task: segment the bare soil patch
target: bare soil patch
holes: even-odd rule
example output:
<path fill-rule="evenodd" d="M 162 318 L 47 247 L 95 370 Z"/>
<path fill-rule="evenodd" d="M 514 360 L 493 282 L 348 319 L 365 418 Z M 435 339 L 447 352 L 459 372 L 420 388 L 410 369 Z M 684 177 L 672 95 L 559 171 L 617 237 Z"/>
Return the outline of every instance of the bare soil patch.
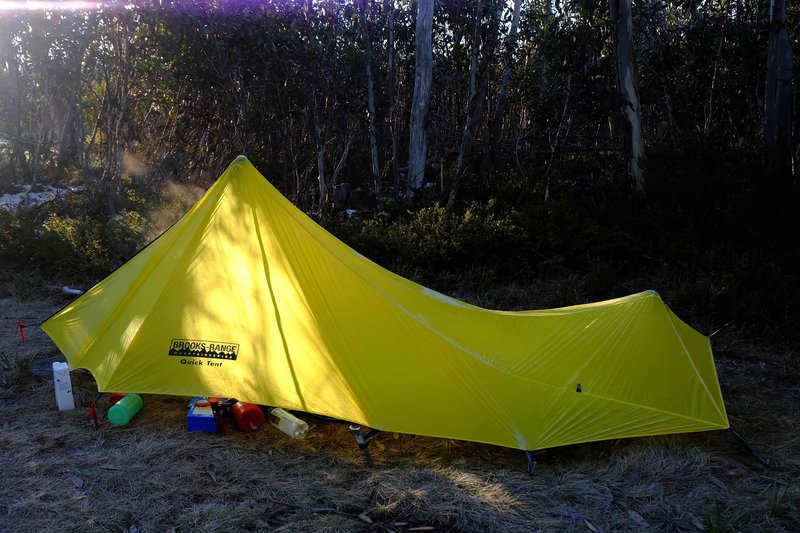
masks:
<path fill-rule="evenodd" d="M 48 376 L 49 362 L 59 357 L 56 348 L 39 328 L 29 328 L 25 344 L 13 332 L 18 319 L 37 323 L 65 303 L 46 298 L 23 301 L 0 299 L 0 476 L 6 491 L 0 502 L 0 531 L 79 530 L 120 531 L 192 531 L 272 529 L 279 531 L 419 531 L 430 530 L 494 531 L 800 531 L 800 490 L 796 481 L 800 466 L 800 392 L 796 347 L 767 347 L 721 332 L 716 347 L 719 374 L 731 422 L 774 466 L 766 470 L 758 466 L 724 431 L 605 442 L 553 449 L 537 455 L 534 476 L 527 475 L 525 456 L 519 451 L 479 444 L 390 433 L 382 433 L 370 444 L 375 466 L 368 469 L 346 425 L 301 414 L 310 426 L 309 438 L 296 442 L 269 426 L 252 435 L 237 431 L 231 422 L 226 435 L 188 433 L 184 427 L 188 398 L 144 395 L 144 410 L 126 427 L 112 427 L 106 420 L 107 400 L 100 400 L 101 429 L 94 430 L 88 418 L 88 401 L 96 395 L 96 385 L 88 372 L 72 372 L 77 410 L 61 413 L 56 410 L 52 380 Z"/>

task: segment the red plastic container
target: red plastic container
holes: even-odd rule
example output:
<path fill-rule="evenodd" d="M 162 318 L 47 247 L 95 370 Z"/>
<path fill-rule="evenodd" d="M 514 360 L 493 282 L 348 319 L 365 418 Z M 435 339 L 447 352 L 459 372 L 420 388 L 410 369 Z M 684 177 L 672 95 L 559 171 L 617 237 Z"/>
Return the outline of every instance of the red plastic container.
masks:
<path fill-rule="evenodd" d="M 254 432 L 264 425 L 265 421 L 265 417 L 263 412 L 259 406 L 251 403 L 237 402 L 231 407 L 231 411 L 240 430 L 247 432 Z"/>
<path fill-rule="evenodd" d="M 109 405 L 113 405 L 117 403 L 120 400 L 128 394 L 126 393 L 113 393 L 109 398 Z"/>

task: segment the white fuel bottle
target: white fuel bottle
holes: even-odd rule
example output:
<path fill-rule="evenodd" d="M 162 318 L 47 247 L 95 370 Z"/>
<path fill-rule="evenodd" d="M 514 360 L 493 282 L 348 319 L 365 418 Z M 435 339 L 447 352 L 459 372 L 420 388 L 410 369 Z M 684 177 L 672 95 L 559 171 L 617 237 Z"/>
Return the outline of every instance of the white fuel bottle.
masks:
<path fill-rule="evenodd" d="M 52 364 L 56 401 L 59 411 L 66 411 L 75 409 L 74 398 L 72 388 L 69 368 L 67 363 L 59 362 L 53 362 Z"/>
<path fill-rule="evenodd" d="M 295 439 L 302 439 L 306 437 L 309 429 L 307 423 L 281 408 L 274 408 L 269 411 L 269 422 L 286 434 Z"/>

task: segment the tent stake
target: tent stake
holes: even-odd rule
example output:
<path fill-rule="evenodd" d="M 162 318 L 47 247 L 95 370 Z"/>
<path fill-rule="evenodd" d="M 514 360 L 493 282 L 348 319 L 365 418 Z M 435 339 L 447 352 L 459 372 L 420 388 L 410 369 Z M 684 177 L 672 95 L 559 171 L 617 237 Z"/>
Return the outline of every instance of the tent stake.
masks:
<path fill-rule="evenodd" d="M 532 477 L 536 463 L 533 459 L 533 453 L 530 451 L 524 451 L 527 461 L 527 470 L 530 476 Z"/>
<path fill-rule="evenodd" d="M 739 434 L 731 427 L 728 430 L 730 434 L 738 444 L 750 454 L 759 464 L 765 468 L 771 467 L 769 461 L 765 460 L 760 456 L 756 452 L 743 437 Z"/>
<path fill-rule="evenodd" d="M 376 429 L 371 429 L 365 434 L 361 434 L 361 426 L 354 425 L 350 425 L 349 428 L 352 433 L 364 457 L 365 462 L 368 467 L 374 466 L 368 447 L 370 441 L 378 435 L 380 431 Z"/>

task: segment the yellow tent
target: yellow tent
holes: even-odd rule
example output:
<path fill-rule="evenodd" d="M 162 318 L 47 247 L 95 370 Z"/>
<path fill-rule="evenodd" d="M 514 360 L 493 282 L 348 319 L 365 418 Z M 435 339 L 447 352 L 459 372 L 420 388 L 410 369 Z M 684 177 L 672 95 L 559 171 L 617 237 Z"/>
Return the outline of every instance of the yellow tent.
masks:
<path fill-rule="evenodd" d="M 64 353 L 71 369 L 89 368 L 102 391 L 218 396 L 326 415 L 383 430 L 483 442 L 527 450 L 605 439 L 727 428 L 728 423 L 708 339 L 679 320 L 652 291 L 598 303 L 541 311 L 509 312 L 482 309 L 435 292 L 385 270 L 336 239 L 287 200 L 241 155 L 182 219 L 132 259 L 41 325 Z"/>

